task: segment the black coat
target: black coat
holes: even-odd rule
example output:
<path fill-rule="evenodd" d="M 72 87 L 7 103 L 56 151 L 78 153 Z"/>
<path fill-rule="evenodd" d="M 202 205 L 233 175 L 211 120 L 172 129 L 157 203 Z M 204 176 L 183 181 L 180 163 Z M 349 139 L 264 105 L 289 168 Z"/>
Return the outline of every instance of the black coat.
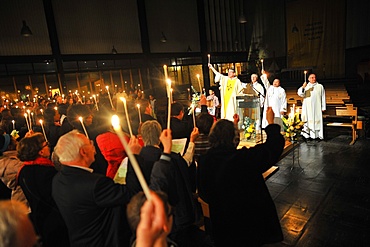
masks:
<path fill-rule="evenodd" d="M 282 241 L 283 237 L 279 220 L 274 203 L 270 195 L 262 174 L 277 162 L 283 150 L 285 142 L 283 137 L 280 133 L 280 126 L 273 124 L 266 127 L 267 141 L 264 143 L 248 149 L 244 147 L 238 150 L 232 147 L 225 147 L 211 148 L 206 155 L 201 156 L 198 168 L 199 174 L 199 194 L 201 198 L 209 204 L 213 235 L 216 246 L 245 246 L 246 242 L 250 246 L 259 246 L 263 244 Z"/>
<path fill-rule="evenodd" d="M 57 172 L 53 166 L 35 165 L 27 165 L 22 168 L 21 169 L 18 175 L 18 183 L 21 187 L 29 203 L 32 212 L 31 212 L 30 216 L 37 233 L 41 235 L 43 246 L 69 246 L 69 242 L 67 228 L 65 223 L 52 197 L 52 180 Z"/>
<path fill-rule="evenodd" d="M 113 180 L 100 174 L 94 173 L 78 168 L 63 165 L 61 171 L 54 177 L 52 187 L 52 195 L 65 221 L 68 228 L 71 246 L 98 246 L 121 247 L 128 246 L 131 234 L 126 217 L 126 206 L 128 201 L 125 186 L 119 184 L 115 184 Z"/>

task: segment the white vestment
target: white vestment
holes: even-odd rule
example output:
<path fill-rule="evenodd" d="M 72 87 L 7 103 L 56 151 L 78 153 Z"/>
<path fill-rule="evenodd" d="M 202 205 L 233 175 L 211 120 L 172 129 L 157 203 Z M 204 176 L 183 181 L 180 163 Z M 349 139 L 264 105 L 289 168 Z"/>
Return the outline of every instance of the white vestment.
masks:
<path fill-rule="evenodd" d="M 271 86 L 270 86 L 267 91 L 267 106 L 272 107 L 272 109 L 274 113 L 274 123 L 279 124 L 281 127 L 283 132 L 283 126 L 281 118 L 281 112 L 286 112 L 287 110 L 287 104 L 286 93 L 284 89 L 280 86 L 279 87 Z"/>
<path fill-rule="evenodd" d="M 323 122 L 322 111 L 326 111 L 326 104 L 325 91 L 323 85 L 316 82 L 314 83 L 308 83 L 304 90 L 301 86 L 298 90 L 297 94 L 301 97 L 303 97 L 301 120 L 307 123 L 304 125 L 303 134 L 304 137 L 309 138 L 309 137 L 314 139 L 317 138 L 324 139 L 323 128 Z"/>
<path fill-rule="evenodd" d="M 237 77 L 231 78 L 227 76 L 225 76 L 218 72 L 216 72 L 215 81 L 215 82 L 219 82 L 220 88 L 219 86 L 221 98 L 221 118 L 233 121 L 233 117 L 237 112 L 237 108 L 236 95 L 240 94 L 243 89 L 241 82 Z M 225 94 L 228 90 L 232 90 L 229 102 L 225 102 Z M 227 86 L 231 86 L 227 84 L 229 80 L 235 82 L 232 88 Z"/>

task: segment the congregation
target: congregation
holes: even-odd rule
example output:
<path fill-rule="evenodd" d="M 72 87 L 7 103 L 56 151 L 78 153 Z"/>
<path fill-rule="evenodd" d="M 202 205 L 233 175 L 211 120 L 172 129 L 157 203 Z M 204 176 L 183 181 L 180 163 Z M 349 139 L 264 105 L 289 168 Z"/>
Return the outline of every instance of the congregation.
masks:
<path fill-rule="evenodd" d="M 11 191 L 11 199 L 23 202 L 41 246 L 225 246 L 229 243 L 235 245 L 243 243 L 247 240 L 257 246 L 282 241 L 282 236 L 274 204 L 264 183 L 262 174 L 278 161 L 284 146 L 280 123 L 275 120 L 286 111 L 286 100 L 278 107 L 272 105 L 274 90 L 279 89 L 278 100 L 283 96 L 279 81 L 274 81 L 271 94 L 264 115 L 267 138 L 266 142 L 251 148 L 236 149 L 239 143 L 238 115 L 233 114 L 233 121 L 217 119 L 207 111 L 207 107 L 193 120 L 182 103 L 174 102 L 171 106 L 170 131 L 164 123 L 159 122 L 153 109 L 153 95 L 149 100 L 142 97 L 132 98 L 127 101 L 127 111 L 118 106 L 119 99 L 104 102 L 103 96 L 98 104 L 82 102 L 71 93 L 69 101 L 56 94 L 53 100 L 41 99 L 33 105 L 4 105 L 2 111 L 0 143 L 1 152 L 0 167 L 4 171 L 1 179 Z M 156 198 L 148 205 L 132 163 L 119 137 L 113 128 L 109 118 L 116 113 L 121 120 L 122 128 L 129 146 L 139 164 L 145 179 Z M 244 193 L 246 197 L 258 198 L 257 203 L 245 212 L 243 220 L 248 221 L 235 236 L 229 231 L 238 220 L 230 214 L 225 203 L 236 199 L 238 193 Z M 199 227 L 204 219 L 202 210 L 197 200 L 198 195 L 209 204 L 213 219 L 211 231 L 202 231 Z M 172 152 L 172 139 L 187 138 L 184 154 Z M 249 184 L 239 185 L 247 181 L 241 176 L 236 176 L 242 162 L 250 165 L 238 175 L 250 174 Z M 126 167 L 123 182 L 116 179 L 122 167 Z M 156 226 L 153 222 L 158 215 L 164 215 Z M 254 218 L 249 217 L 251 209 L 256 212 Z M 268 215 L 261 221 L 261 215 Z M 270 225 L 269 231 L 263 228 Z"/>

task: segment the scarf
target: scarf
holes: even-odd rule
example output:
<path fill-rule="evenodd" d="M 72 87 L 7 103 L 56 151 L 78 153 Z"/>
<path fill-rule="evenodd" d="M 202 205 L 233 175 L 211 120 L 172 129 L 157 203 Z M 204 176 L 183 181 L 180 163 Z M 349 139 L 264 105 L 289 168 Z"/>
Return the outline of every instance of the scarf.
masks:
<path fill-rule="evenodd" d="M 16 184 L 18 184 L 18 178 L 20 173 L 24 166 L 33 165 L 50 166 L 54 167 L 54 165 L 50 159 L 42 157 L 39 157 L 34 160 L 28 161 L 24 161 L 23 164 L 18 171 L 16 179 Z"/>

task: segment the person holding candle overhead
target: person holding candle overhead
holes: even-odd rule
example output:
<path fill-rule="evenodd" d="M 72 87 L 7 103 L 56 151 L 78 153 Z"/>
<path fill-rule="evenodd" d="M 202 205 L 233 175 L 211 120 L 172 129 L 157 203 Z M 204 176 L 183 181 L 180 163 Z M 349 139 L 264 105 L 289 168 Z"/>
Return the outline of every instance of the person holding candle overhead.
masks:
<path fill-rule="evenodd" d="M 305 81 L 301 87 L 298 90 L 297 94 L 303 98 L 301 120 L 305 122 L 302 134 L 305 138 L 314 139 L 320 141 L 324 139 L 324 135 L 323 120 L 322 112 L 326 110 L 326 104 L 325 91 L 324 86 L 316 81 L 316 74 L 310 74 L 308 78 L 309 84 Z"/>
<path fill-rule="evenodd" d="M 206 155 L 202 155 L 198 164 L 198 189 L 199 195 L 209 206 L 212 224 L 212 235 L 216 246 L 260 246 L 275 243 L 283 240 L 283 236 L 278 215 L 273 201 L 267 187 L 262 174 L 278 161 L 283 151 L 285 143 L 284 137 L 280 133 L 280 126 L 274 123 L 274 114 L 270 106 L 265 114 L 269 124 L 265 129 L 267 136 L 267 141 L 254 147 L 237 149 L 239 142 L 235 139 L 239 136 L 235 134 L 235 124 L 230 121 L 222 119 L 216 122 L 209 135 L 209 141 L 211 146 Z"/>
<path fill-rule="evenodd" d="M 104 125 L 98 121 L 100 120 L 94 121 L 94 117 L 93 113 L 90 108 L 86 105 L 78 104 L 74 104 L 69 107 L 67 111 L 67 120 L 63 123 L 60 134 L 62 135 L 74 129 L 78 129 L 81 133 L 85 133 L 85 128 L 87 134 L 89 138 L 94 141 L 96 152 L 95 162 L 91 165 L 95 172 L 103 174 L 106 174 L 108 163 L 104 158 L 96 142 L 96 136 L 104 132 L 105 130 Z M 103 114 L 104 111 L 100 111 L 97 113 Z M 67 128 L 62 128 L 65 126 Z M 82 121 L 79 119 L 82 118 Z"/>
<path fill-rule="evenodd" d="M 220 73 L 210 64 L 207 66 L 214 72 L 216 76 L 215 78 L 215 82 L 220 82 L 221 100 L 221 119 L 227 119 L 233 122 L 233 116 L 237 113 L 237 109 L 236 96 L 242 92 L 243 88 L 241 82 L 235 75 L 235 71 L 232 67 L 228 70 L 228 74 L 229 75 L 225 76 Z"/>
<path fill-rule="evenodd" d="M 59 159 L 62 165 L 61 169 L 55 176 L 52 183 L 52 195 L 66 223 L 68 229 L 71 246 L 100 246 L 123 247 L 129 246 L 131 234 L 127 221 L 125 210 L 128 200 L 126 188 L 124 185 L 114 183 L 112 179 L 101 174 L 93 173 L 91 166 L 95 159 L 95 148 L 93 143 L 83 134 L 74 130 L 62 136 L 59 140 L 55 148 L 55 152 Z M 134 154 L 138 154 L 141 148 L 138 144 L 134 136 L 128 145 Z"/>
<path fill-rule="evenodd" d="M 265 103 L 264 107 L 268 107 L 271 106 L 275 114 L 274 123 L 279 124 L 281 127 L 281 131 L 284 131 L 284 127 L 281 118 L 287 111 L 287 104 L 286 93 L 284 89 L 280 86 L 280 79 L 276 77 L 273 81 L 272 85 L 270 85 L 270 83 L 268 79 L 266 74 L 261 75 L 261 79 L 266 89 L 266 96 Z M 263 120 L 262 127 L 265 128 L 268 124 L 266 118 L 266 112 L 264 112 L 263 115 Z"/>

